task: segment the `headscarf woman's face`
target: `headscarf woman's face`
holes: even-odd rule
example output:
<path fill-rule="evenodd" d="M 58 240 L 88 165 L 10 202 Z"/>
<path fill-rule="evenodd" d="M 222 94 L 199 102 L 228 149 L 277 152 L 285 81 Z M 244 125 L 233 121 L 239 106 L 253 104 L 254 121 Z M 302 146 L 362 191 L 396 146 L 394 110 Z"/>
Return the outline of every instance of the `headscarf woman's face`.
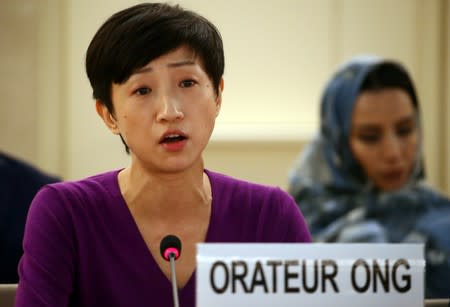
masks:
<path fill-rule="evenodd" d="M 365 91 L 358 96 L 353 110 L 350 135 L 350 145 L 352 153 L 367 175 L 381 191 L 390 191 L 401 188 L 407 181 L 414 167 L 419 140 L 419 132 L 416 111 L 409 95 L 401 89 L 392 88 L 375 91 Z"/>

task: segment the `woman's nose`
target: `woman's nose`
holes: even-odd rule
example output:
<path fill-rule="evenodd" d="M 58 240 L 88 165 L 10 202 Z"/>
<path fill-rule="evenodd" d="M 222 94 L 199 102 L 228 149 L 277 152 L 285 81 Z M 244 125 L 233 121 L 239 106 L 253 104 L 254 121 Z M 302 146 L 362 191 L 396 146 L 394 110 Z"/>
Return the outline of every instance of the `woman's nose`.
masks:
<path fill-rule="evenodd" d="M 172 95 L 168 94 L 164 94 L 159 97 L 159 105 L 160 105 L 157 116 L 157 120 L 160 121 L 167 121 L 167 122 L 179 120 L 185 117 L 181 109 L 180 104 L 177 98 Z"/>
<path fill-rule="evenodd" d="M 387 135 L 385 139 L 382 146 L 382 157 L 389 162 L 396 162 L 396 161 L 401 159 L 402 146 L 401 141 L 397 136 L 393 135 Z"/>

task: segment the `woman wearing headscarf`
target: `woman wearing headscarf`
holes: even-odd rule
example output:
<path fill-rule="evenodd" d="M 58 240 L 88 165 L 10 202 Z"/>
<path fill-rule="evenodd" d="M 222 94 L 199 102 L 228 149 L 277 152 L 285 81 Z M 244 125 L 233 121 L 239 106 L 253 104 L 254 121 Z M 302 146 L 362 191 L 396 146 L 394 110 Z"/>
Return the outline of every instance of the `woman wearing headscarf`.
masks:
<path fill-rule="evenodd" d="M 400 63 L 371 56 L 356 56 L 340 67 L 328 83 L 324 92 L 321 103 L 320 132 L 300 155 L 289 177 L 289 191 L 295 198 L 309 224 L 315 242 L 424 242 L 426 251 L 426 297 L 450 297 L 450 201 L 426 184 L 422 151 L 422 136 L 419 103 L 413 82 L 407 71 Z"/>

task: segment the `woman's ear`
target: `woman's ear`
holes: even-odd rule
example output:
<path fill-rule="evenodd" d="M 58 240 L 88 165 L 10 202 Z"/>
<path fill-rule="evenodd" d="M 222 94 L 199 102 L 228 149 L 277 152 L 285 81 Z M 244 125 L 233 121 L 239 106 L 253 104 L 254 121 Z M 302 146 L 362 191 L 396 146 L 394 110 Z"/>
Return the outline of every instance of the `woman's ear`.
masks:
<path fill-rule="evenodd" d="M 100 100 L 96 100 L 96 110 L 101 119 L 102 119 L 108 128 L 113 133 L 117 135 L 121 133 L 120 132 L 117 125 L 117 122 L 113 114 L 110 113 L 108 109 Z"/>
<path fill-rule="evenodd" d="M 225 79 L 221 78 L 219 85 L 218 91 L 216 99 L 216 118 L 219 115 L 221 107 L 222 101 L 222 93 L 224 89 L 224 80 Z"/>

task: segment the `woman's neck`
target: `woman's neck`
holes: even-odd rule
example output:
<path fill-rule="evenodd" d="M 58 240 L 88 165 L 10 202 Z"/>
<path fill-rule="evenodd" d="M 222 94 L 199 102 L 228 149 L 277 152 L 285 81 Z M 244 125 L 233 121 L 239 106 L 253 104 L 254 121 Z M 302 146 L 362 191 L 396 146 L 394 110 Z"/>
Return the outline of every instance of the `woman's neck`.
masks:
<path fill-rule="evenodd" d="M 139 168 L 128 167 L 121 171 L 118 179 L 121 192 L 130 209 L 139 215 L 164 216 L 168 213 L 172 215 L 177 212 L 181 214 L 187 211 L 194 211 L 205 206 L 209 206 L 211 202 L 211 191 L 209 179 L 203 169 L 203 163 L 198 166 L 179 173 L 163 173 L 149 172 Z"/>

